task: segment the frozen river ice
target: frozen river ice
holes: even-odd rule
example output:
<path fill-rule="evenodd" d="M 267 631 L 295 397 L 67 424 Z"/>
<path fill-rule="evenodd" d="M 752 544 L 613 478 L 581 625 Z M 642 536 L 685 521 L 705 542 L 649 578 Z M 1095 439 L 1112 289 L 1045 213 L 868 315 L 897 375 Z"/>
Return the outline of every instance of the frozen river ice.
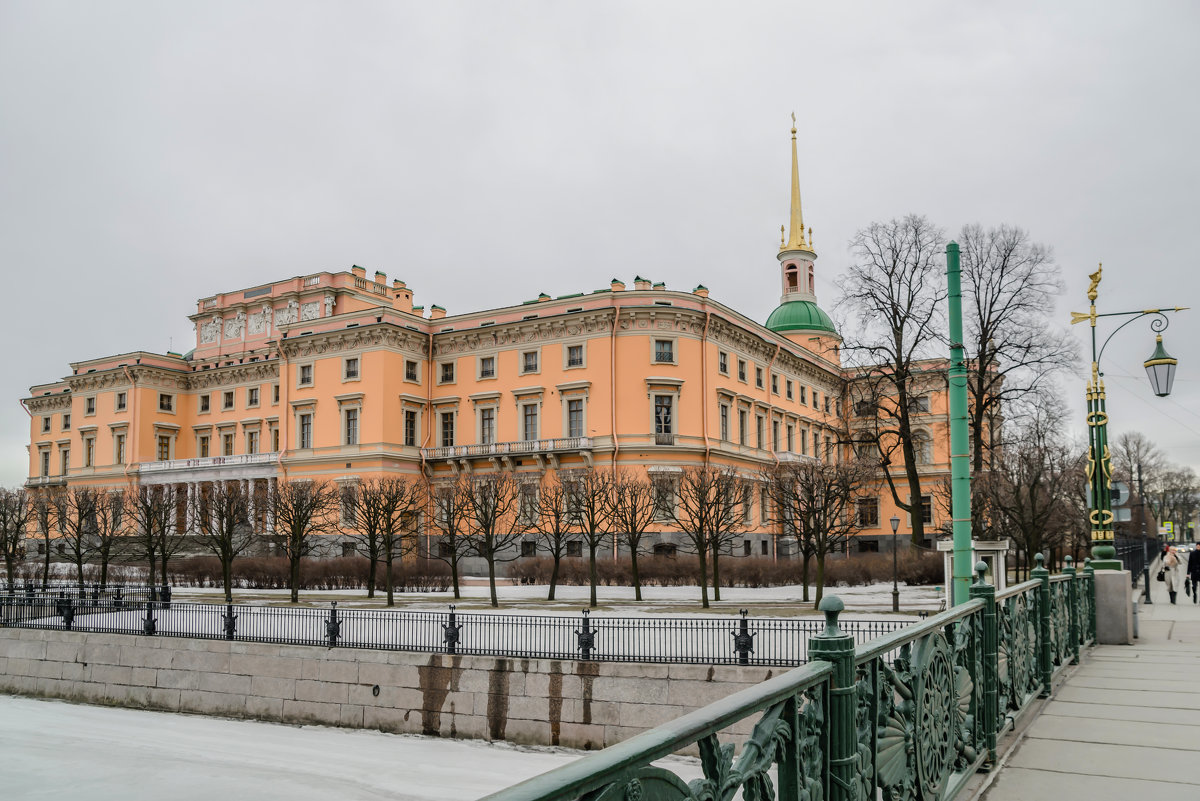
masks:
<path fill-rule="evenodd" d="M 194 800 L 317 801 L 375 799 L 416 799 L 468 801 L 579 758 L 583 752 L 389 734 L 371 731 L 287 725 L 85 705 L 0 695 L 0 797 L 10 801 L 71 798 L 91 801 Z M 687 780 L 700 775 L 697 762 L 677 757 L 670 766 Z"/>

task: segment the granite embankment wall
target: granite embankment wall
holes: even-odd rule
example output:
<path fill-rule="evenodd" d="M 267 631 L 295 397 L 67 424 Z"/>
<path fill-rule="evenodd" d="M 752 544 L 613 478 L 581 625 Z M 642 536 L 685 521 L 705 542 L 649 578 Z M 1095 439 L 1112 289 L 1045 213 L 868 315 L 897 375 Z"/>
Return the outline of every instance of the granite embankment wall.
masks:
<path fill-rule="evenodd" d="M 596 749 L 619 742 L 772 676 L 781 669 L 745 667 L 584 662 L 380 651 L 9 628 L 0 628 L 0 692 L 62 698 L 77 701 L 288 722 L 370 728 L 386 731 Z M 747 735 L 754 720 L 746 720 L 730 730 Z"/>

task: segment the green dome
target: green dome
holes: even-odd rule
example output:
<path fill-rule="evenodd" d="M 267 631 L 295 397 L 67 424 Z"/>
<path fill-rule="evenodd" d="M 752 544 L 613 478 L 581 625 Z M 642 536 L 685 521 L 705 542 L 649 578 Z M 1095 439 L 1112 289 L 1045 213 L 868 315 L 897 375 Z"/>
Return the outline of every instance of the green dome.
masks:
<path fill-rule="evenodd" d="M 766 323 L 766 327 L 777 332 L 808 330 L 820 331 L 838 335 L 830 317 L 813 302 L 809 301 L 789 301 L 781 305 L 772 312 Z"/>

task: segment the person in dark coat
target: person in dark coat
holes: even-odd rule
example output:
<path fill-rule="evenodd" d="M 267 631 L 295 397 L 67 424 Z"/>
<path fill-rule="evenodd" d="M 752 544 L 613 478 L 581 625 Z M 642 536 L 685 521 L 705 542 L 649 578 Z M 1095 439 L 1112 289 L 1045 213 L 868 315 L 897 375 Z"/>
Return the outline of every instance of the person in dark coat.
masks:
<path fill-rule="evenodd" d="M 1197 597 L 1198 584 L 1200 584 L 1200 547 L 1192 550 L 1187 561 L 1186 570 L 1185 582 L 1190 581 L 1190 590 L 1193 603 L 1200 603 Z"/>

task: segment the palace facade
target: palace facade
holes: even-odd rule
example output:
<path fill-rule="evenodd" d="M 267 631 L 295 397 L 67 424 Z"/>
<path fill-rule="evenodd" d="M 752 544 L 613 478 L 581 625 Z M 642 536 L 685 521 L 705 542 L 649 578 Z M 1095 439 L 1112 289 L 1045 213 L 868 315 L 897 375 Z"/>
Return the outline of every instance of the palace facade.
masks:
<path fill-rule="evenodd" d="M 706 462 L 733 466 L 751 478 L 776 460 L 841 459 L 849 455 L 848 435 L 857 425 L 849 388 L 855 377 L 839 363 L 840 335 L 817 302 L 812 232 L 803 225 L 794 128 L 792 131 L 791 226 L 778 251 L 780 304 L 763 325 L 712 299 L 704 286 L 681 292 L 641 276 L 573 295 L 537 297 L 513 306 L 449 316 L 441 306 L 421 307 L 406 282 L 355 266 L 348 271 L 315 273 L 203 298 L 189 317 L 196 328 L 195 348 L 186 354 L 135 352 L 77 362 L 63 379 L 35 386 L 22 402 L 31 416 L 28 487 L 40 488 L 169 484 L 180 498 L 178 526 L 190 525 L 204 483 L 241 480 L 260 497 L 284 478 L 319 478 L 345 484 L 383 475 L 419 475 L 433 483 L 458 472 L 511 470 L 532 475 L 589 466 L 669 472 Z M 944 362 L 931 362 L 927 389 L 914 408 L 921 438 L 917 456 L 928 492 L 949 473 L 949 441 Z M 890 516 L 909 522 L 881 481 L 878 500 L 861 504 L 857 550 L 875 550 L 891 541 Z M 786 557 L 760 496 L 753 497 L 740 554 Z M 927 500 L 925 517 L 930 529 L 939 524 L 937 504 Z M 667 549 L 676 537 L 665 524 L 656 540 Z M 269 536 L 273 523 L 259 511 L 256 524 Z"/>

